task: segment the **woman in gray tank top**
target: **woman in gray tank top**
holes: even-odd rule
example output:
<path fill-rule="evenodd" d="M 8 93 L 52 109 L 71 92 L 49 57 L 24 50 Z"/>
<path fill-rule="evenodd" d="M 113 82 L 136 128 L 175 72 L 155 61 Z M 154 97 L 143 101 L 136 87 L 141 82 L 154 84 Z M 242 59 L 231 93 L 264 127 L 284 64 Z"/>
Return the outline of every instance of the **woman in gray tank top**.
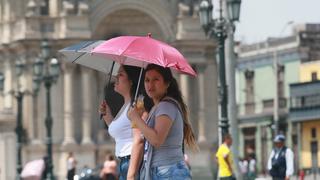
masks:
<path fill-rule="evenodd" d="M 198 149 L 188 117 L 186 105 L 183 101 L 180 89 L 169 68 L 164 68 L 157 65 L 151 64 L 146 67 L 144 84 L 147 95 L 152 99 L 154 105 L 149 114 L 147 121 L 143 121 L 141 118 L 141 112 L 138 111 L 136 107 L 130 109 L 128 114 L 131 121 L 136 124 L 137 128 L 140 129 L 143 138 L 145 142 L 144 155 L 141 171 L 140 179 L 147 180 L 175 179 L 177 180 L 182 179 L 186 180 L 191 179 L 190 172 L 184 160 L 183 144 L 185 143 L 194 149 Z"/>

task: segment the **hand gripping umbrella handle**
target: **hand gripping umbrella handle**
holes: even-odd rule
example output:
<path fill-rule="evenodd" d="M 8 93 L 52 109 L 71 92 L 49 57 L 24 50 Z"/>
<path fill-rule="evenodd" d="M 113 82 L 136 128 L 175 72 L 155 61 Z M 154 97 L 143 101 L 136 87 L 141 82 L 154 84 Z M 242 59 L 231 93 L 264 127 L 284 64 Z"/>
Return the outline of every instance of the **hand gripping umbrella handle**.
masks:
<path fill-rule="evenodd" d="M 113 60 L 112 65 L 109 73 L 109 77 L 108 82 L 105 88 L 104 95 L 104 100 L 107 100 L 107 90 L 110 86 L 111 84 L 111 80 L 114 67 L 115 63 Z M 101 112 L 100 116 L 100 120 L 103 120 L 104 113 L 103 115 Z"/>

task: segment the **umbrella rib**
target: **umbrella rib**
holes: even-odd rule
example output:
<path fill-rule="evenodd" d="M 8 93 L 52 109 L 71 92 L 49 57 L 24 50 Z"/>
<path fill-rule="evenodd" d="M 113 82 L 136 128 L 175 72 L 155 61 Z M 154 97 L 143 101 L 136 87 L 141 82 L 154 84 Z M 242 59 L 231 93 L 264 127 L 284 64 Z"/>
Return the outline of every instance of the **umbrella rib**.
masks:
<path fill-rule="evenodd" d="M 74 63 L 76 61 L 84 55 L 87 53 L 83 53 L 81 54 L 74 60 L 71 62 Z"/>
<path fill-rule="evenodd" d="M 85 48 L 96 42 L 97 41 L 92 41 L 84 45 L 79 49 L 81 49 Z M 83 55 L 87 54 L 84 52 L 80 55 L 74 60 L 71 62 L 73 63 L 83 56 Z"/>

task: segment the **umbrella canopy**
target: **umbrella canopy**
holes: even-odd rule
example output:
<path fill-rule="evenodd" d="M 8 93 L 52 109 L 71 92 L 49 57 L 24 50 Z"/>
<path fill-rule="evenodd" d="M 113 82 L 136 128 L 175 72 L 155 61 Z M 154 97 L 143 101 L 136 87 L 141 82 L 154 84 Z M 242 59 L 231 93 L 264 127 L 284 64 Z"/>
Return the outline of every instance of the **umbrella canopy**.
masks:
<path fill-rule="evenodd" d="M 112 69 L 112 64 L 114 64 L 110 61 L 104 60 L 106 59 L 100 56 L 96 56 L 92 55 L 91 51 L 97 46 L 104 42 L 106 42 L 102 40 L 99 40 L 95 41 L 83 41 L 77 44 L 72 45 L 58 51 L 62 54 L 63 60 L 64 60 L 71 63 L 76 63 L 99 71 L 108 74 L 110 74 L 110 69 Z M 119 65 L 119 64 L 115 63 L 114 69 L 118 69 Z M 115 75 L 116 71 L 112 71 L 113 75 Z"/>
<path fill-rule="evenodd" d="M 93 55 L 118 62 L 122 64 L 141 67 L 145 67 L 149 64 L 155 64 L 159 65 L 163 67 L 168 67 L 178 72 L 196 76 L 195 72 L 189 64 L 188 62 L 178 50 L 171 46 L 163 42 L 154 39 L 150 37 L 150 33 L 147 37 L 135 36 L 120 36 L 101 43 L 94 48 L 91 52 Z"/>

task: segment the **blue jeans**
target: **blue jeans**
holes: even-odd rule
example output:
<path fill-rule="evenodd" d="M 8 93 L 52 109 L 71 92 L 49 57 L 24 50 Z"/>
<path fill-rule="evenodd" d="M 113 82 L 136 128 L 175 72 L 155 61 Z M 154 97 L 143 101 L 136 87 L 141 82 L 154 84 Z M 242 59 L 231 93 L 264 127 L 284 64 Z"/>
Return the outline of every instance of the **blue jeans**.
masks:
<path fill-rule="evenodd" d="M 170 165 L 154 167 L 155 168 L 151 168 L 151 172 L 152 180 L 192 180 L 190 172 L 185 162 L 184 161 L 180 161 L 180 162 Z"/>
<path fill-rule="evenodd" d="M 128 159 L 123 159 L 120 161 L 119 168 L 119 180 L 125 180 L 127 179 L 127 175 L 130 161 L 129 157 Z"/>

